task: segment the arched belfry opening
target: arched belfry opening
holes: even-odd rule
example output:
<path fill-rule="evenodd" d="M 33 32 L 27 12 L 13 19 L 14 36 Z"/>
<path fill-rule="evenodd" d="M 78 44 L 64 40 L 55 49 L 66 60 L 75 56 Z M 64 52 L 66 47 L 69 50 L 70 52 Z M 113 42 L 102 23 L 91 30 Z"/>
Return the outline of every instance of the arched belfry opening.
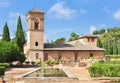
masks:
<path fill-rule="evenodd" d="M 34 23 L 34 28 L 37 29 L 39 28 L 39 20 L 37 18 Z"/>

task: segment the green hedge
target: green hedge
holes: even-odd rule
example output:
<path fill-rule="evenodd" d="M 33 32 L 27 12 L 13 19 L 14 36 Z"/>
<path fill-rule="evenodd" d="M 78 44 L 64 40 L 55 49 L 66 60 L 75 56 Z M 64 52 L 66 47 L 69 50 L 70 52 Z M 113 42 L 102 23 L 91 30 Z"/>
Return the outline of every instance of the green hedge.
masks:
<path fill-rule="evenodd" d="M 0 63 L 0 67 L 3 66 L 6 68 L 10 67 L 12 65 L 9 63 Z"/>
<path fill-rule="evenodd" d="M 1 66 L 0 69 L 0 75 L 4 75 L 5 69 L 6 68 Z"/>
<path fill-rule="evenodd" d="M 120 61 L 100 61 L 93 64 L 93 65 L 89 67 L 89 72 L 92 77 L 120 77 Z"/>
<path fill-rule="evenodd" d="M 120 58 L 120 55 L 111 55 L 110 58 L 112 59 L 116 59 Z"/>

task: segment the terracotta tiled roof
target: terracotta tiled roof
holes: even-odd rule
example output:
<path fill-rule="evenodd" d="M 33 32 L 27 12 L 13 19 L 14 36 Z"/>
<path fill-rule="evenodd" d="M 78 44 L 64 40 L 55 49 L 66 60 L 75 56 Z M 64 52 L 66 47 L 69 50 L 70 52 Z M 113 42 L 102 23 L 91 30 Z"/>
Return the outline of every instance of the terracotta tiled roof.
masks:
<path fill-rule="evenodd" d="M 95 35 L 88 34 L 81 36 L 78 38 L 89 37 L 93 37 L 97 38 L 99 36 Z"/>
<path fill-rule="evenodd" d="M 44 12 L 37 9 L 33 9 L 29 11 L 29 13 L 32 12 L 44 13 Z"/>
<path fill-rule="evenodd" d="M 84 44 L 82 43 L 78 40 L 70 42 L 63 44 L 46 44 L 48 43 L 44 44 L 44 50 L 85 50 L 83 51 L 88 50 L 92 50 L 99 51 L 97 50 L 102 51 L 106 50 L 98 47 L 97 47 L 89 45 Z"/>

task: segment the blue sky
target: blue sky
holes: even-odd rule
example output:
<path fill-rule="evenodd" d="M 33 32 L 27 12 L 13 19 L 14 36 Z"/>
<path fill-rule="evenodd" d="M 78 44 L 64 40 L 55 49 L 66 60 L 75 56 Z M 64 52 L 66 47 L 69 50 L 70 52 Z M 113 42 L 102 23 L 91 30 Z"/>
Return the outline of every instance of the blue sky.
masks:
<path fill-rule="evenodd" d="M 27 27 L 26 26 L 26 13 L 30 10 L 36 8 L 45 12 L 45 20 L 44 25 L 45 23 L 44 39 L 53 40 L 54 40 L 61 37 L 69 38 L 71 32 L 74 32 L 80 35 L 91 33 L 92 33 L 92 31 L 97 29 L 98 30 L 102 28 L 120 27 L 120 0 L 23 0 L 0 0 L 0 34 L 2 34 L 4 24 L 7 20 L 9 28 L 11 37 L 14 37 L 15 31 L 16 29 L 17 19 L 20 14 L 20 17 L 21 15 L 23 28 L 26 32 Z"/>

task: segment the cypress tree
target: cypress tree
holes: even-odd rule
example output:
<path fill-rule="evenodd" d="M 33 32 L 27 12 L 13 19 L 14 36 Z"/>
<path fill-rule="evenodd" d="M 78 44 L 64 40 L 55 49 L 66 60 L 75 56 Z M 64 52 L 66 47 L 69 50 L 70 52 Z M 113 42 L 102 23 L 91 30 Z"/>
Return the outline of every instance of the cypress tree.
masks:
<path fill-rule="evenodd" d="M 97 45 L 98 47 L 102 47 L 102 43 L 99 37 L 97 40 Z"/>
<path fill-rule="evenodd" d="M 22 28 L 21 17 L 19 15 L 17 23 L 17 29 L 15 37 L 15 41 L 18 46 L 19 46 L 22 51 L 23 51 L 23 46 L 25 43 L 25 36 Z"/>
<path fill-rule="evenodd" d="M 7 23 L 7 21 L 4 26 L 3 31 L 2 41 L 10 42 L 10 38 L 9 29 Z"/>

